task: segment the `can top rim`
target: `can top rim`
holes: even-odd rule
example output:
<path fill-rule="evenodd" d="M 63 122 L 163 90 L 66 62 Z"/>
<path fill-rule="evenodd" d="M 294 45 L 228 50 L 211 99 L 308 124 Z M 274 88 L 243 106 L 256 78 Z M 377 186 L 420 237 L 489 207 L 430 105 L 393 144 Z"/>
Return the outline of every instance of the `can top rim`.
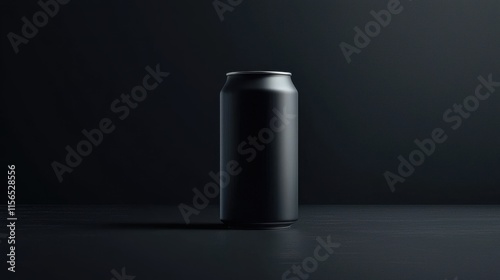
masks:
<path fill-rule="evenodd" d="M 275 71 L 237 71 L 233 72 L 228 72 L 226 75 L 226 76 L 237 75 L 256 74 L 265 75 L 286 75 L 290 76 L 293 75 L 289 72 Z"/>

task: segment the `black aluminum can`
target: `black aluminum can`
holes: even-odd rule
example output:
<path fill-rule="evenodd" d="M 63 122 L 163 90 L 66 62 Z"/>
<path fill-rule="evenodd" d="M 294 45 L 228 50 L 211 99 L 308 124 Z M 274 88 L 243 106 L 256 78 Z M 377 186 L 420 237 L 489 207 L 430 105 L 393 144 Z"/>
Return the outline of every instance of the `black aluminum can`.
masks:
<path fill-rule="evenodd" d="M 225 223 L 234 227 L 266 228 L 287 227 L 298 219 L 298 93 L 292 82 L 290 73 L 271 71 L 244 71 L 227 73 L 227 80 L 220 94 L 220 219 Z"/>

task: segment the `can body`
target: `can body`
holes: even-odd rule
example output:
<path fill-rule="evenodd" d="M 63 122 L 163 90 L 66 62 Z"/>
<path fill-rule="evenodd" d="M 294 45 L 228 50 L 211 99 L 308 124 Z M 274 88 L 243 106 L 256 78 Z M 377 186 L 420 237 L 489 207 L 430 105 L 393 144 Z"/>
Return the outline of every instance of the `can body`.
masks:
<path fill-rule="evenodd" d="M 266 71 L 228 72 L 226 82 L 220 94 L 220 218 L 224 223 L 234 226 L 263 228 L 270 227 L 287 227 L 297 220 L 298 216 L 298 93 L 292 82 L 290 73 Z"/>

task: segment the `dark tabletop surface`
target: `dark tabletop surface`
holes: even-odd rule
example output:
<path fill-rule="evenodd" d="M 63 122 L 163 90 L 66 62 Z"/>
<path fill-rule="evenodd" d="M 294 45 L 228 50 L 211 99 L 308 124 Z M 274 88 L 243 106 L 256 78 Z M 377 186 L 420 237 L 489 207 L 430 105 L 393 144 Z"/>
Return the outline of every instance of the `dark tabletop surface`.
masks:
<path fill-rule="evenodd" d="M 6 257 L 8 246 L 4 235 L 0 241 L 2 268 L 0 279 L 59 279 L 72 280 L 83 279 L 102 280 L 205 279 L 397 279 L 500 279 L 500 207 L 496 206 L 300 206 L 300 221 L 288 229 L 274 230 L 245 230 L 227 229 L 219 223 L 217 207 L 209 207 L 191 219 L 191 224 L 186 226 L 176 206 L 18 206 L 16 230 L 16 273 L 7 273 Z M 8 233 L 4 226 L 0 234 Z M 6 217 L 4 205 L 1 213 Z"/>

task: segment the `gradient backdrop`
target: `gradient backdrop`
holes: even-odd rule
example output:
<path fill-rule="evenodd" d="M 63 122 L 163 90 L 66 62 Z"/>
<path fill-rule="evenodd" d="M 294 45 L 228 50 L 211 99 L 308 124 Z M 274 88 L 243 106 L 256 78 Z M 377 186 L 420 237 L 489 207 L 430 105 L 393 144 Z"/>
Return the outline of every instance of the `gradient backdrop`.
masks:
<path fill-rule="evenodd" d="M 20 35 L 24 16 L 31 20 L 40 7 L 35 0 L 25 1 L 4 0 L 1 5 L 2 55 L 1 70 L 3 166 L 16 163 L 17 203 L 191 203 L 193 188 L 201 188 L 211 180 L 208 173 L 219 169 L 219 92 L 225 81 L 225 72 L 240 70 L 274 70 L 289 71 L 299 92 L 300 112 L 300 203 L 391 203 L 400 204 L 439 203 L 500 203 L 500 86 L 455 131 L 443 118 L 443 113 L 474 93 L 480 75 L 500 82 L 500 2 L 495 0 L 469 1 L 401 0 L 401 13 L 392 15 L 390 23 L 348 62 L 339 47 L 341 41 L 354 45 L 355 27 L 363 28 L 373 17 L 369 11 L 387 9 L 388 1 L 318 1 L 274 0 L 244 1 L 224 13 L 221 21 L 211 1 L 71 1 L 60 8 L 27 44 L 21 44 L 17 55 L 8 39 L 9 31 Z M 399 154 L 406 158 L 415 147 L 414 140 L 428 138 L 436 127 L 443 127 L 448 137 L 420 167 L 391 193 L 383 172 L 397 172 Z M 54 160 L 64 164 L 67 144 L 74 148 L 84 137 L 80 131 L 98 128 L 100 119 L 109 117 L 117 127 L 71 172 L 63 175 L 63 181 L 59 182 L 51 165 Z M 110 109 L 110 103 L 141 83 L 148 65 L 154 68 L 157 64 L 170 75 L 121 121 Z"/>

